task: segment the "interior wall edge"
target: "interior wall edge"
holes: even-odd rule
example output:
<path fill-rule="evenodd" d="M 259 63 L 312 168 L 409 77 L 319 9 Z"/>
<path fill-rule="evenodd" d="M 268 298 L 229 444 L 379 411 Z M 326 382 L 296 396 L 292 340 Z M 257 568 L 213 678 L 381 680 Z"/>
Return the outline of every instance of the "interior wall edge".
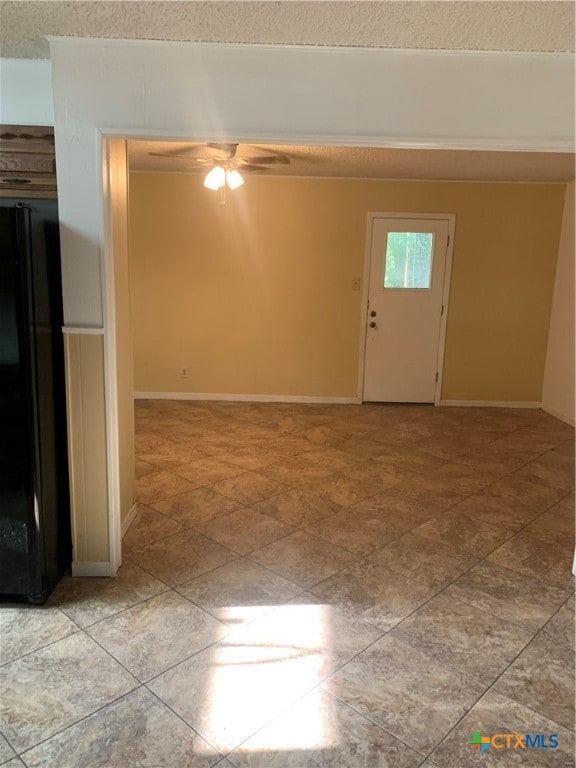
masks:
<path fill-rule="evenodd" d="M 575 185 L 572 181 L 566 187 L 560 237 L 558 245 L 552 302 L 550 311 L 545 366 L 542 385 L 542 398 L 545 410 L 573 425 L 576 419 L 575 404 L 576 359 L 575 354 L 575 268 Z"/>
<path fill-rule="evenodd" d="M 576 427 L 576 419 L 573 413 L 567 413 L 547 404 L 542 404 L 542 410 L 554 417 L 570 425 L 571 426 Z"/>
<path fill-rule="evenodd" d="M 130 510 L 123 518 L 121 522 L 121 534 L 122 538 L 125 536 L 128 530 L 134 521 L 137 514 L 138 508 L 136 501 Z"/>

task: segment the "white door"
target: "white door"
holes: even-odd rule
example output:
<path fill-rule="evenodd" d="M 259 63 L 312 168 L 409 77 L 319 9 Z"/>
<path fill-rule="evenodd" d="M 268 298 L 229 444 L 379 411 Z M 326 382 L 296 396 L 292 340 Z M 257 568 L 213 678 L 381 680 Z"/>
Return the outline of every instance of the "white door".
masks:
<path fill-rule="evenodd" d="M 363 401 L 434 403 L 437 377 L 449 224 L 448 219 L 390 218 L 373 218 L 370 262 Z"/>

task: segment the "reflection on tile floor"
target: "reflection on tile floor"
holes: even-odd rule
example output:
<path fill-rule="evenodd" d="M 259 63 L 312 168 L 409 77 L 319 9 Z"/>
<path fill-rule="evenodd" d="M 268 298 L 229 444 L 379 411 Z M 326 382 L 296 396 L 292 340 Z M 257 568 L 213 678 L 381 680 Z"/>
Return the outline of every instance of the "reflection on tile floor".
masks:
<path fill-rule="evenodd" d="M 508 762 L 528 768 L 567 768 L 574 765 L 574 587 L 571 572 L 574 530 L 574 429 L 539 411 L 388 406 L 142 401 L 136 402 L 138 513 L 123 542 L 124 563 L 116 579 L 63 579 L 45 608 L 5 605 L 0 612 L 0 765 L 33 768 L 207 768 L 214 765 L 242 768 L 458 768 L 505 765 L 503 751 L 488 750 L 482 755 L 468 744 L 474 732 L 558 734 L 559 749 L 514 751 Z"/>

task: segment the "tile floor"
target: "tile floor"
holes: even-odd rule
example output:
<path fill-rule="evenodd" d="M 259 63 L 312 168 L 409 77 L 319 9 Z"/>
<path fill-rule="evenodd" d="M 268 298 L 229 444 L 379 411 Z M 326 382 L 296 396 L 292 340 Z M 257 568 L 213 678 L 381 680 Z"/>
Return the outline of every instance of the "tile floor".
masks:
<path fill-rule="evenodd" d="M 140 401 L 136 407 L 138 514 L 124 540 L 124 563 L 116 579 L 64 579 L 45 608 L 5 605 L 0 612 L 0 764 L 14 768 L 207 768 L 214 765 L 242 768 L 458 768 L 520 765 L 526 768 L 566 768 L 574 765 L 574 587 L 571 575 L 574 526 L 574 429 L 535 410 L 440 409 L 424 406 L 357 406 Z M 558 749 L 479 752 L 467 745 L 474 732 L 558 734 Z"/>

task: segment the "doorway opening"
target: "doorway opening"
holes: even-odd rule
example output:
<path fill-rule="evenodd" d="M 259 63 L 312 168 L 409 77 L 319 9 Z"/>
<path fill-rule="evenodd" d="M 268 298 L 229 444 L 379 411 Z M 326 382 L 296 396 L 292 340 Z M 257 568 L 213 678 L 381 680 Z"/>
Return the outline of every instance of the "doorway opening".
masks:
<path fill-rule="evenodd" d="M 167 157 L 171 169 L 129 164 L 129 156 L 138 149 L 147 164 L 155 161 L 154 145 L 135 131 L 129 136 L 103 138 L 105 253 L 103 266 L 106 378 L 111 570 L 114 574 L 121 561 L 121 539 L 134 514 L 134 392 L 158 398 L 360 403 L 365 398 L 365 350 L 368 344 L 367 323 L 381 321 L 367 316 L 373 232 L 387 216 L 402 224 L 393 231 L 400 235 L 420 235 L 431 244 L 430 285 L 442 285 L 442 292 L 433 393 L 411 398 L 416 402 L 440 402 L 451 261 L 456 213 L 475 215 L 472 203 L 463 199 L 457 182 L 514 179 L 519 175 L 507 162 L 512 153 L 337 147 L 305 145 L 261 145 L 260 150 L 296 157 L 291 163 L 271 163 L 271 170 L 246 172 L 244 185 L 229 192 L 225 206 L 220 206 L 217 193 L 204 187 L 205 165 Z M 157 254 L 154 270 L 150 253 L 142 264 L 154 291 L 153 301 L 142 301 L 145 280 L 136 292 L 130 287 L 128 174 L 139 180 L 132 187 L 132 206 L 138 186 L 142 221 L 168 220 L 179 234 L 181 274 L 166 255 L 175 249 L 160 238 L 144 237 L 146 249 Z M 381 232 L 379 278 L 383 295 L 421 295 L 431 288 L 421 287 L 422 273 L 412 279 L 409 252 L 400 268 L 386 261 L 388 249 Z M 447 225 L 449 240 L 444 271 L 436 281 L 434 248 L 444 236 Z M 455 213 L 421 213 L 433 193 L 432 182 L 442 186 L 443 208 Z M 194 331 L 203 329 L 205 338 L 187 338 L 186 343 L 173 344 L 185 324 Z M 139 313 L 141 343 L 132 358 L 132 317 Z M 200 141 L 172 142 L 160 150 L 197 146 Z M 408 400 L 409 396 L 376 395 L 373 400 Z M 161 282 L 170 274 L 179 300 Z M 490 194 L 477 184 L 468 196 Z M 218 291 L 226 281 L 228 294 L 218 302 Z M 163 191 L 176 184 L 181 192 L 167 196 Z M 171 330 L 162 327 L 168 316 L 176 320 Z M 228 231 L 217 230 L 215 222 L 228 221 Z M 250 365 L 246 364 L 247 342 L 252 343 Z M 537 156 L 544 170 L 549 157 Z M 370 214 L 367 253 L 366 218 Z M 370 169 L 360 179 L 358 168 Z"/>

